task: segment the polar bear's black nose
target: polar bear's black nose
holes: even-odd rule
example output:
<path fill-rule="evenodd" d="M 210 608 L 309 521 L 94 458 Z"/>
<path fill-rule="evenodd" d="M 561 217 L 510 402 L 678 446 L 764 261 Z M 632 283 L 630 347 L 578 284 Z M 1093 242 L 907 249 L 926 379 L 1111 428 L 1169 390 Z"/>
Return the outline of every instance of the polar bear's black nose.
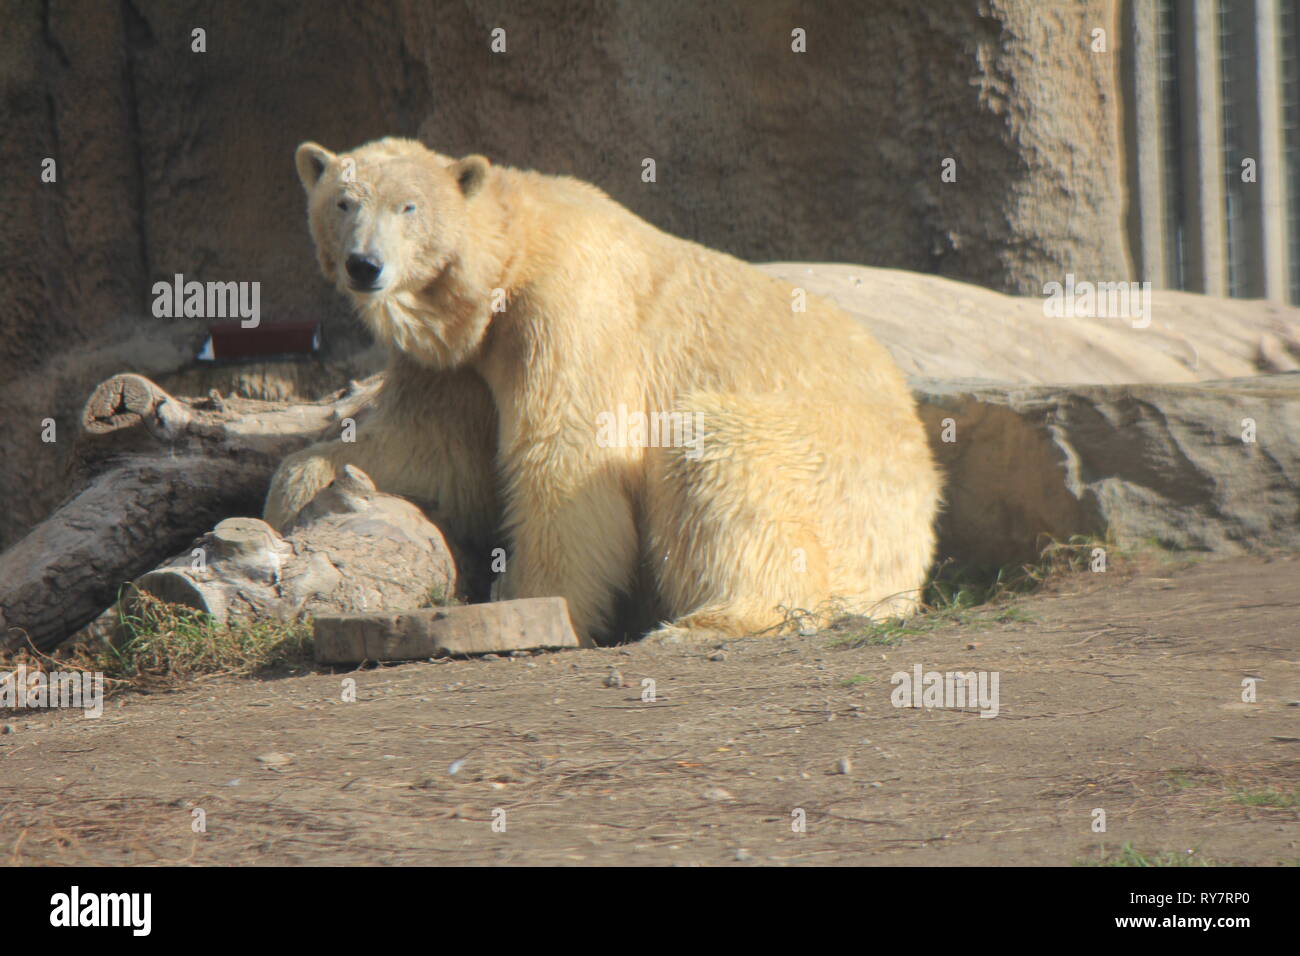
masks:
<path fill-rule="evenodd" d="M 351 254 L 346 261 L 346 270 L 355 285 L 360 288 L 372 287 L 383 269 L 383 264 L 374 258 L 358 254 Z"/>

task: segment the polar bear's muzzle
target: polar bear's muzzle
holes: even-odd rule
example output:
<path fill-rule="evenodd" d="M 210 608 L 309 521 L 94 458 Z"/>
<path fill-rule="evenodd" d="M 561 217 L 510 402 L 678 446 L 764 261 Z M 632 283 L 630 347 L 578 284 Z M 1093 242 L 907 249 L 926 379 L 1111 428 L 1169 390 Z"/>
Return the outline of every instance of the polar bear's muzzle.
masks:
<path fill-rule="evenodd" d="M 345 265 L 351 287 L 354 291 L 371 293 L 383 289 L 382 275 L 384 270 L 384 263 L 374 256 L 354 253 L 348 256 Z"/>

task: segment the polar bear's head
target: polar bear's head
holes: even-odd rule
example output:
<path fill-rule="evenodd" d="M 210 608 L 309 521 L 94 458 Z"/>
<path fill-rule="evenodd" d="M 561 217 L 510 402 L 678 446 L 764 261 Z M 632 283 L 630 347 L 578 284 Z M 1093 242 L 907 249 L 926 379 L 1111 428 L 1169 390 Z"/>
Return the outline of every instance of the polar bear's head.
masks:
<path fill-rule="evenodd" d="M 309 223 L 323 275 L 352 299 L 377 335 L 417 357 L 442 366 L 455 359 L 437 341 L 480 338 L 484 328 L 457 330 L 430 327 L 428 309 L 419 308 L 420 301 L 436 294 L 440 279 L 459 264 L 464 256 L 470 205 L 489 177 L 490 163 L 477 154 L 457 161 L 437 153 L 412 140 L 390 138 L 372 142 L 348 153 L 336 154 L 311 141 L 300 144 L 294 156 L 298 174 L 308 195 Z"/>

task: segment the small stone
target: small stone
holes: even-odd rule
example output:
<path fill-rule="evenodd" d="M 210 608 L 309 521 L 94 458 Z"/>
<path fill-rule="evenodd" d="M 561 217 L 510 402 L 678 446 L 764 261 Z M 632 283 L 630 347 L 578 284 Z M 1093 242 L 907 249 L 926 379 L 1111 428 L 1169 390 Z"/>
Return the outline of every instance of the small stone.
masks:
<path fill-rule="evenodd" d="M 734 860 L 741 862 L 745 862 L 750 860 L 753 858 L 753 854 L 748 850 L 743 848 L 739 848 L 734 851 Z"/>
<path fill-rule="evenodd" d="M 486 661 L 495 661 L 501 659 L 500 655 L 493 653 L 489 653 L 487 654 L 481 655 L 481 660 Z"/>
<path fill-rule="evenodd" d="M 11 723 L 6 723 L 0 729 L 0 733 L 7 735 L 16 733 L 16 727 Z"/>
<path fill-rule="evenodd" d="M 729 800 L 733 799 L 733 795 L 725 788 L 717 787 L 704 792 L 701 796 L 706 800 L 717 801 Z"/>
<path fill-rule="evenodd" d="M 611 668 L 604 682 L 605 687 L 617 688 L 621 688 L 626 686 L 621 672 L 615 668 Z"/>
<path fill-rule="evenodd" d="M 725 661 L 727 658 L 725 652 L 721 651 L 717 651 L 708 658 L 711 661 L 718 662 Z"/>
<path fill-rule="evenodd" d="M 852 767 L 851 760 L 847 757 L 842 757 L 837 761 L 836 768 L 836 773 L 843 775 L 849 775 L 852 771 Z"/>

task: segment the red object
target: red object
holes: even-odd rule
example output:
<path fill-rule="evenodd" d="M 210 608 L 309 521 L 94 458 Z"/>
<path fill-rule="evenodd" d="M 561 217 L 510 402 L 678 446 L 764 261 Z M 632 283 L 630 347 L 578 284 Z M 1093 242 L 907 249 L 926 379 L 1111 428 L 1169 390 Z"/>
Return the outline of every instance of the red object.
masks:
<path fill-rule="evenodd" d="M 320 349 L 320 321 L 303 320 L 259 324 L 256 328 L 245 328 L 237 321 L 216 323 L 209 326 L 209 336 L 198 356 L 200 360 L 216 361 L 291 354 L 313 354 Z"/>

